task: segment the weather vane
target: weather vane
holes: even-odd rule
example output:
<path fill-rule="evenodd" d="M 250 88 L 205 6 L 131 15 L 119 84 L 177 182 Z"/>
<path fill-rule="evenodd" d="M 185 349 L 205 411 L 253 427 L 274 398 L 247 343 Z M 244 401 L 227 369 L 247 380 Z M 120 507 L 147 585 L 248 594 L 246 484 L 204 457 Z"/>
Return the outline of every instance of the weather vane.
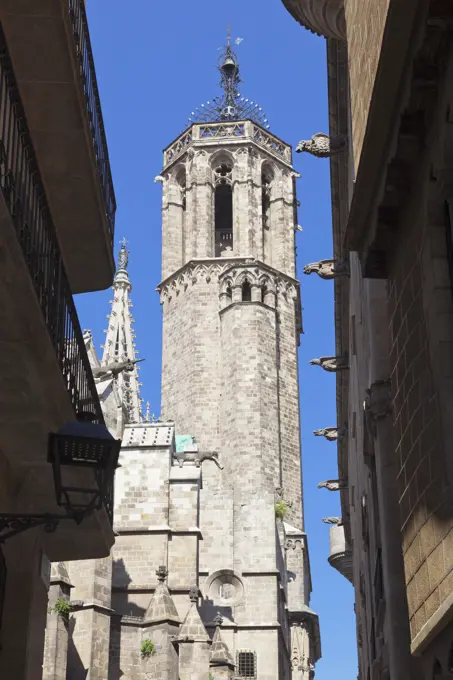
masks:
<path fill-rule="evenodd" d="M 189 126 L 195 123 L 234 121 L 245 120 L 249 119 L 267 129 L 270 127 L 264 111 L 256 102 L 242 96 L 238 90 L 241 80 L 239 73 L 239 63 L 236 55 L 231 46 L 231 26 L 228 22 L 227 31 L 226 47 L 220 48 L 223 52 L 219 58 L 218 68 L 221 75 L 221 82 L 222 94 L 213 98 L 191 112 L 187 122 Z M 240 45 L 244 38 L 238 37 L 233 40 L 234 45 Z"/>

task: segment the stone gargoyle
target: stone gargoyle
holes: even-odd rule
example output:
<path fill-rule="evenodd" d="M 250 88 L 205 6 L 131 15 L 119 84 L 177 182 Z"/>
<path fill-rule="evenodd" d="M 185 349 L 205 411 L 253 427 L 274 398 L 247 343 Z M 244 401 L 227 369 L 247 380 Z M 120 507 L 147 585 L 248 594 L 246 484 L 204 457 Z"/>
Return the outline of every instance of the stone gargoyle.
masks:
<path fill-rule="evenodd" d="M 325 280 L 330 280 L 340 276 L 345 276 L 349 275 L 349 264 L 347 260 L 340 260 L 329 259 L 307 264 L 304 268 L 304 274 L 308 275 L 315 273 L 321 278 Z"/>
<path fill-rule="evenodd" d="M 332 525 L 341 526 L 343 525 L 343 521 L 341 517 L 329 517 L 321 519 L 323 520 L 321 521 L 326 524 Z"/>
<path fill-rule="evenodd" d="M 180 467 L 183 467 L 184 462 L 189 462 L 194 463 L 196 467 L 201 467 L 202 463 L 206 460 L 212 460 L 217 466 L 221 470 L 225 469 L 220 463 L 218 459 L 220 454 L 217 452 L 177 452 L 173 455 Z"/>
<path fill-rule="evenodd" d="M 104 366 L 94 367 L 92 369 L 93 375 L 95 379 L 99 380 L 103 380 L 114 377 L 118 376 L 123 371 L 129 372 L 133 371 L 134 368 L 137 363 L 144 361 L 144 359 L 138 359 L 132 360 L 128 359 L 121 362 L 113 362 Z"/>
<path fill-rule="evenodd" d="M 348 483 L 343 480 L 327 480 L 318 484 L 318 488 L 325 488 L 330 491 L 337 491 L 348 487 Z"/>
<path fill-rule="evenodd" d="M 331 356 L 323 357 L 312 359 L 309 363 L 312 365 L 320 366 L 324 370 L 328 372 L 336 372 L 349 369 L 349 361 L 347 355 L 342 356 Z"/>
<path fill-rule="evenodd" d="M 346 428 L 328 427 L 330 428 L 323 428 L 315 431 L 312 433 L 316 436 L 321 436 L 325 437 L 329 441 L 335 441 L 339 438 L 346 435 Z"/>
<path fill-rule="evenodd" d="M 305 152 L 309 153 L 319 158 L 327 158 L 341 153 L 345 151 L 347 146 L 346 138 L 342 137 L 331 137 L 324 133 L 317 133 L 312 136 L 311 140 L 301 140 L 295 149 L 297 153 Z"/>

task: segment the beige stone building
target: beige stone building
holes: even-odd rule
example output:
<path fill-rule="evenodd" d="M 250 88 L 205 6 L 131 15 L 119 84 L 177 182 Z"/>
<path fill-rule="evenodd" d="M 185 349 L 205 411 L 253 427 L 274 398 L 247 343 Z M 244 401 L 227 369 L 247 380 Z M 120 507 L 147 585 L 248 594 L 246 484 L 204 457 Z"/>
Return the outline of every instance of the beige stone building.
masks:
<path fill-rule="evenodd" d="M 173 680 L 311 680 L 321 651 L 318 618 L 310 607 L 310 566 L 302 503 L 297 356 L 301 323 L 299 284 L 295 277 L 296 196 L 291 147 L 270 132 L 261 107 L 238 95 L 239 67 L 229 43 L 219 66 L 223 91 L 211 104 L 194 111 L 184 132 L 165 149 L 162 174 L 155 178 L 163 187 L 163 275 L 159 290 L 163 313 L 162 416 L 157 422 L 141 416 L 137 366 L 120 373 L 107 369 L 112 363 L 139 358 L 133 345 L 126 246 L 120 252 L 103 358 L 98 361 L 89 333 L 85 337 L 108 425 L 123 441 L 115 488 L 115 544 L 110 558 L 54 565 L 50 598 L 56 601 L 66 591 L 73 610 L 66 628 L 56 612 L 49 613 L 45 673 L 46 680 L 145 680 L 152 677 Z"/>
<path fill-rule="evenodd" d="M 451 449 L 453 414 L 453 381 L 452 214 L 453 180 L 450 145 L 452 141 L 453 3 L 432 0 L 282 0 L 293 16 L 306 28 L 326 37 L 329 92 L 329 135 L 316 136 L 299 150 L 330 158 L 332 193 L 334 260 L 309 268 L 327 279 L 334 279 L 336 344 L 337 396 L 338 488 L 341 495 L 342 517 L 332 531 L 332 565 L 351 563 L 356 605 L 360 678 L 424 679 L 453 677 L 453 525 Z"/>
<path fill-rule="evenodd" d="M 111 488 L 104 488 L 104 472 L 78 458 L 81 431 L 102 430 L 103 417 L 73 299 L 72 294 L 109 288 L 114 274 L 113 247 L 115 200 L 84 3 L 80 0 L 0 0 L 0 452 L 0 677 L 10 680 L 37 680 L 41 678 L 51 562 L 107 556 L 113 543 Z M 81 523 L 83 506 L 88 513 L 92 493 L 99 486 L 104 492 Z M 60 430 L 68 422 L 75 438 L 63 437 Z M 91 414 L 92 423 L 74 422 L 82 413 Z M 68 448 L 63 460 L 58 443 L 64 441 Z M 78 500 L 70 499 L 71 487 L 78 487 Z M 60 431 L 60 439 L 49 436 Z"/>

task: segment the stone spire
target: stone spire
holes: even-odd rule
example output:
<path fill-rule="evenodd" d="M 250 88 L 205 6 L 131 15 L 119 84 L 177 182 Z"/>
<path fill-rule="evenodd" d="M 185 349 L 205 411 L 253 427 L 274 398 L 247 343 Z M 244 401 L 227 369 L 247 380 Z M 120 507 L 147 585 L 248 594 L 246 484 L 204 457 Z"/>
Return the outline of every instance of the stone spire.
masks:
<path fill-rule="evenodd" d="M 113 285 L 114 298 L 111 302 L 112 307 L 109 317 L 109 324 L 107 330 L 101 366 L 105 366 L 124 361 L 137 359 L 135 340 L 135 335 L 133 331 L 133 319 L 130 311 L 132 306 L 130 295 L 132 288 L 127 270 L 129 257 L 129 251 L 126 246 L 127 241 L 123 238 L 118 258 L 118 263 Z M 126 423 L 137 423 L 142 421 L 140 389 L 140 385 L 138 373 L 139 367 L 135 364 L 132 371 L 121 371 L 114 378 L 116 382 L 121 401 L 126 413 Z"/>
<path fill-rule="evenodd" d="M 156 572 L 158 583 L 145 615 L 145 621 L 148 623 L 156 623 L 171 622 L 176 624 L 180 624 L 180 620 L 177 612 L 176 607 L 165 582 L 168 574 L 167 570 L 165 566 L 161 566 Z"/>
<path fill-rule="evenodd" d="M 212 641 L 212 645 L 210 655 L 210 666 L 217 666 L 221 667 L 224 666 L 233 669 L 235 665 L 234 661 L 228 648 L 221 635 L 220 628 L 222 622 L 222 618 L 219 614 L 215 619 L 216 627 Z"/>
<path fill-rule="evenodd" d="M 198 597 L 199 591 L 197 587 L 191 589 L 189 596 L 190 600 L 190 604 L 189 608 L 178 635 L 178 640 L 181 642 L 185 641 L 200 642 L 210 642 L 210 638 L 202 621 L 200 615 L 198 608 Z"/>

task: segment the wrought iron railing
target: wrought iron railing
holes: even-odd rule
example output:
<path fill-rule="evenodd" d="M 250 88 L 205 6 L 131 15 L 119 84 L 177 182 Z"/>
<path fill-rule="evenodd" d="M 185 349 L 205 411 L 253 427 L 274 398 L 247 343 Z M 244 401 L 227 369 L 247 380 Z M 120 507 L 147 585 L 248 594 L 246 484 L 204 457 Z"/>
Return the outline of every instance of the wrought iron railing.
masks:
<path fill-rule="evenodd" d="M 67 0 L 69 16 L 71 21 L 75 45 L 75 52 L 82 82 L 86 108 L 97 166 L 105 202 L 106 215 L 109 226 L 111 241 L 113 246 L 116 207 L 116 203 L 112 178 L 104 125 L 98 88 L 84 1 L 80 0 Z"/>
<path fill-rule="evenodd" d="M 66 275 L 59 246 L 44 190 L 6 44 L 3 32 L 0 27 L 0 190 L 9 210 L 41 309 L 75 413 L 87 410 L 95 415 L 95 422 L 103 423 L 103 416 L 71 291 Z"/>

